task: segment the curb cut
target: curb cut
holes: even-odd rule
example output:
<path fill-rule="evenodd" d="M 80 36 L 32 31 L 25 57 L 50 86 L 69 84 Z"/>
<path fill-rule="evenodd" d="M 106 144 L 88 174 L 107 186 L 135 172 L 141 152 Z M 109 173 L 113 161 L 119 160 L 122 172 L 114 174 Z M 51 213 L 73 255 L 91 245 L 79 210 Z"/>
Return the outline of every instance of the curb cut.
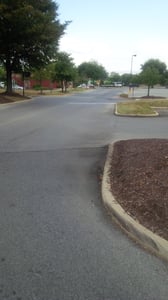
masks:
<path fill-rule="evenodd" d="M 140 224 L 127 214 L 117 201 L 115 199 L 111 191 L 110 182 L 109 177 L 110 167 L 113 151 L 113 147 L 114 143 L 109 145 L 109 147 L 105 164 L 102 182 L 102 196 L 104 205 L 116 223 L 120 225 L 120 226 L 128 235 L 145 248 L 146 248 L 156 255 L 168 261 L 168 241 L 154 233 Z"/>

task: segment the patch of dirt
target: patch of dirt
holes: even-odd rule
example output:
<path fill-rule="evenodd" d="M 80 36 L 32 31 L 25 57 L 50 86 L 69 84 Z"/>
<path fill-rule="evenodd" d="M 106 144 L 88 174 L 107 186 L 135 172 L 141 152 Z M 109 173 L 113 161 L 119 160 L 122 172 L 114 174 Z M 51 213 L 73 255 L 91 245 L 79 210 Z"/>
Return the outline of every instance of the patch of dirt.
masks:
<path fill-rule="evenodd" d="M 21 95 L 22 94 L 16 93 L 12 92 L 14 93 L 12 93 L 9 95 L 5 93 L 0 93 L 0 104 L 10 103 L 23 100 L 29 99 L 29 97 Z"/>
<path fill-rule="evenodd" d="M 166 99 L 166 97 L 158 96 L 143 96 L 139 98 L 143 99 Z"/>
<path fill-rule="evenodd" d="M 155 100 L 162 99 L 160 100 L 168 99 L 166 97 L 158 96 L 144 96 L 138 97 L 139 96 L 135 97 L 131 97 L 130 99 L 135 100 L 137 99 L 142 100 L 140 99 L 144 100 L 142 99 L 147 100 Z"/>
<path fill-rule="evenodd" d="M 168 139 L 135 139 L 133 140 L 119 141 L 114 144 L 113 156 L 112 156 L 110 176 L 112 193 L 116 199 L 128 214 L 138 221 L 144 226 L 167 240 L 168 240 Z"/>

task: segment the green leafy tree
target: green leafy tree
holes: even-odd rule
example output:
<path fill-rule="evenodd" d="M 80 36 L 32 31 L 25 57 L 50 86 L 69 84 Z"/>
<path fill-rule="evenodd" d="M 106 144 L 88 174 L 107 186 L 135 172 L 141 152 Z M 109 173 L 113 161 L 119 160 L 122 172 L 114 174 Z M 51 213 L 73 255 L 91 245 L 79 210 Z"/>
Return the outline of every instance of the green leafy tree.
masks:
<path fill-rule="evenodd" d="M 42 82 L 44 79 L 48 79 L 51 80 L 52 76 L 51 78 L 50 69 L 49 71 L 50 64 L 45 67 L 39 69 L 35 69 L 33 70 L 31 78 L 35 79 L 38 83 L 36 87 L 37 88 L 41 90 L 41 95 L 43 91 L 43 87 Z"/>
<path fill-rule="evenodd" d="M 166 87 L 167 89 L 168 87 L 168 69 L 165 73 L 164 80 L 164 84 Z"/>
<path fill-rule="evenodd" d="M 142 65 L 141 66 L 142 71 L 139 75 L 139 76 L 141 83 L 146 84 L 148 87 L 148 91 L 147 96 L 149 96 L 150 92 L 150 88 L 154 86 L 156 84 L 163 84 L 165 81 L 166 76 L 167 72 L 167 68 L 165 63 L 160 61 L 159 59 L 150 59 L 147 61 Z"/>
<path fill-rule="evenodd" d="M 128 86 L 132 80 L 134 75 L 133 75 L 129 73 L 124 73 L 126 74 L 122 74 L 121 77 L 121 81 L 122 81 L 124 85 Z"/>
<path fill-rule="evenodd" d="M 62 92 L 66 92 L 67 90 L 67 88 L 68 82 L 73 81 L 74 81 L 77 75 L 77 71 L 73 61 L 73 58 L 68 53 L 64 52 L 58 52 L 57 55 L 55 62 L 55 67 L 53 75 L 53 80 L 59 81 L 61 84 Z"/>
<path fill-rule="evenodd" d="M 5 70 L 3 66 L 0 66 L 0 81 L 5 81 L 6 77 Z"/>
<path fill-rule="evenodd" d="M 147 96 L 151 95 L 150 94 L 150 88 L 154 86 L 156 84 L 160 82 L 160 75 L 159 70 L 154 67 L 150 66 L 148 66 L 141 72 L 140 77 L 141 83 L 143 83 L 147 85 L 148 89 Z"/>
<path fill-rule="evenodd" d="M 50 61 L 57 50 L 60 37 L 64 34 L 65 29 L 69 22 L 61 24 L 58 18 L 58 6 L 56 2 L 51 0 L 36 1 L 32 0 L 0 0 L 0 7 L 0 62 L 5 66 L 7 81 L 7 93 L 12 93 L 12 71 L 21 71 L 23 67 L 29 69 L 33 67 L 40 68 Z"/>
<path fill-rule="evenodd" d="M 157 69 L 160 75 L 165 74 L 165 73 L 167 69 L 166 65 L 163 61 L 162 63 L 159 59 L 150 59 L 147 61 L 142 65 L 141 66 L 142 71 L 149 67 L 152 68 L 150 67 Z"/>
<path fill-rule="evenodd" d="M 50 63 L 44 67 L 36 69 L 35 68 L 32 72 L 31 78 L 35 79 L 38 83 L 38 88 L 40 88 L 42 94 L 43 89 L 42 82 L 42 81 L 48 79 L 46 80 L 50 80 L 50 87 L 52 90 L 52 84 L 54 72 L 55 66 L 53 62 L 51 63 Z"/>
<path fill-rule="evenodd" d="M 104 67 L 96 62 L 94 61 L 90 61 L 92 62 L 84 62 L 78 66 L 78 72 L 80 77 L 82 81 L 86 83 L 89 79 L 90 80 L 93 82 L 99 80 L 101 80 L 100 81 L 105 79 L 109 76 L 108 75 Z"/>
<path fill-rule="evenodd" d="M 121 77 L 120 74 L 119 74 L 115 72 L 111 72 L 110 76 L 109 77 L 109 78 L 112 83 L 116 82 L 120 82 L 121 81 Z"/>

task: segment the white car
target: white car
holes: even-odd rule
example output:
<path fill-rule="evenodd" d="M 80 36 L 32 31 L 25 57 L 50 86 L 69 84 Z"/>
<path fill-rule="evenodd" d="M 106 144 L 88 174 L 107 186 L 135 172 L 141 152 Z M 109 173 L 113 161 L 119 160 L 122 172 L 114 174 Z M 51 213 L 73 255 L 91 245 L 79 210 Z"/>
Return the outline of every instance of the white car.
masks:
<path fill-rule="evenodd" d="M 92 84 L 88 84 L 87 87 L 88 89 L 93 88 L 94 88 L 96 87 Z"/>
<path fill-rule="evenodd" d="M 77 87 L 82 88 L 86 88 L 86 84 L 84 83 L 82 84 L 81 84 Z"/>
<path fill-rule="evenodd" d="M 18 89 L 23 90 L 23 87 L 16 84 L 13 86 L 13 89 L 17 89 L 20 90 Z"/>
<path fill-rule="evenodd" d="M 4 88 L 5 87 L 5 83 L 4 82 L 0 82 L 0 88 Z"/>
<path fill-rule="evenodd" d="M 114 87 L 122 87 L 123 86 L 122 82 L 114 82 Z"/>

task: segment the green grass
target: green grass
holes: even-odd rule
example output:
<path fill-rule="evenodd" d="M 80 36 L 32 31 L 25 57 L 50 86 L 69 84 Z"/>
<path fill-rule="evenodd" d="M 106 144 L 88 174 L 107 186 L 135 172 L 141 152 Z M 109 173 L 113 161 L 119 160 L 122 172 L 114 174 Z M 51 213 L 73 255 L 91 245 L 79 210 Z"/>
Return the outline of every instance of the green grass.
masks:
<path fill-rule="evenodd" d="M 146 103 L 147 102 L 150 106 L 155 107 L 168 107 L 168 99 L 163 100 L 159 99 L 155 99 L 157 100 L 146 100 L 141 103 L 145 102 Z"/>
<path fill-rule="evenodd" d="M 117 112 L 122 115 L 126 115 L 124 114 L 131 115 L 141 115 L 154 114 L 154 110 L 153 107 L 167 107 L 168 109 L 168 100 L 163 100 L 157 99 L 155 100 L 140 100 L 136 101 L 136 100 L 119 103 L 117 105 Z"/>
<path fill-rule="evenodd" d="M 25 89 L 24 94 L 28 97 L 43 96 L 62 96 L 70 94 L 77 93 L 83 91 L 85 91 L 85 89 L 79 88 L 68 88 L 66 92 L 67 93 L 62 93 L 61 89 L 59 88 L 55 89 L 51 89 L 53 90 L 47 89 L 43 89 L 41 93 L 41 90 L 31 89 Z M 3 96 L 4 99 L 6 96 L 6 100 L 11 100 L 11 102 L 19 100 L 21 100 L 21 97 L 19 96 L 23 96 L 23 91 L 21 90 L 15 90 L 15 94 L 17 95 L 13 96 L 15 97 L 9 96 L 4 95 L 5 89 L 0 89 L 0 100 Z M 18 98 L 17 100 L 17 96 L 18 94 Z"/>

